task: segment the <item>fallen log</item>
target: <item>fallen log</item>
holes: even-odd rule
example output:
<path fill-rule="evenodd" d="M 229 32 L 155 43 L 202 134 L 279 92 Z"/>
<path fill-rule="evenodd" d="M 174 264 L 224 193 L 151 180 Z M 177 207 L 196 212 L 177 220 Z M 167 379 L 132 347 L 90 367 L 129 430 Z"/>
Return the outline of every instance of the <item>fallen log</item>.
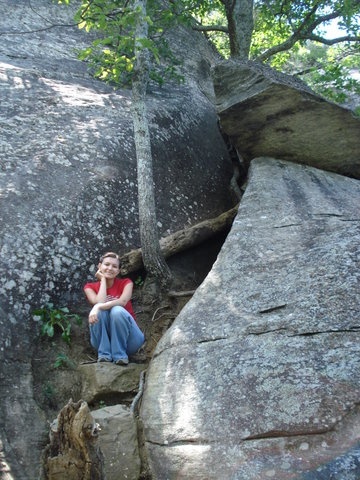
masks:
<path fill-rule="evenodd" d="M 230 227 L 238 209 L 239 204 L 231 209 L 214 218 L 203 221 L 190 227 L 178 231 L 166 237 L 160 238 L 160 247 L 162 253 L 166 259 L 175 254 L 200 244 L 208 239 Z M 121 275 L 126 275 L 131 272 L 143 269 L 142 252 L 141 248 L 130 251 L 120 258 L 121 270 Z"/>

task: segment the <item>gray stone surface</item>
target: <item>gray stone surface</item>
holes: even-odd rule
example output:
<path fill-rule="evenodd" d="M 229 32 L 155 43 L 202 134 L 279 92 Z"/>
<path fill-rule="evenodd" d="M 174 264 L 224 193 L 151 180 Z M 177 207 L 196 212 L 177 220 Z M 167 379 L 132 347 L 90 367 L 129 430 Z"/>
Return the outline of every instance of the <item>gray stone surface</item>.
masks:
<path fill-rule="evenodd" d="M 269 156 L 312 166 L 356 178 L 360 178 L 360 119 L 355 117 L 351 111 L 330 102 L 315 94 L 304 84 L 293 77 L 282 74 L 253 62 L 242 62 L 229 61 L 216 64 L 213 73 L 217 107 L 221 128 L 231 139 L 246 165 L 254 158 L 260 156 Z"/>
<path fill-rule="evenodd" d="M 305 166 L 268 158 L 259 158 L 252 161 L 249 182 L 231 231 L 212 270 L 159 343 L 148 371 L 141 412 L 150 460 L 156 478 L 257 480 L 271 478 L 278 480 L 299 478 L 356 480 L 360 477 L 359 458 L 360 426 L 359 404 L 360 396 L 359 242 L 360 234 L 360 184 L 357 180 Z"/>
<path fill-rule="evenodd" d="M 147 367 L 141 364 L 130 363 L 126 367 L 104 362 L 105 363 L 96 363 L 84 365 L 80 365 L 78 368 L 82 377 L 81 383 L 82 389 L 81 398 L 87 402 L 92 404 L 101 399 L 111 399 L 113 404 L 116 398 L 119 404 L 122 401 L 131 401 L 138 389 L 141 372 Z"/>
<path fill-rule="evenodd" d="M 16 480 L 33 480 L 37 475 L 39 454 L 46 424 L 33 398 L 32 359 L 33 349 L 39 333 L 39 325 L 32 320 L 31 311 L 49 301 L 58 306 L 70 305 L 83 300 L 82 285 L 95 274 L 91 267 L 104 250 L 113 249 L 122 253 L 139 246 L 137 207 L 136 167 L 130 111 L 131 93 L 125 89 L 115 89 L 91 78 L 86 65 L 77 60 L 76 49 L 85 46 L 89 40 L 85 32 L 72 25 L 72 11 L 52 0 L 0 0 L 1 21 L 0 34 L 0 244 L 1 251 L 0 268 L 2 280 L 0 287 L 0 450 Z M 148 103 L 154 161 L 159 234 L 164 235 L 207 218 L 213 217 L 232 206 L 228 189 L 232 170 L 226 147 L 219 132 L 215 109 L 210 100 L 212 96 L 209 64 L 213 55 L 199 36 L 193 37 L 189 33 L 181 38 L 188 43 L 179 49 L 185 57 L 185 84 L 159 88 L 152 85 L 149 92 Z M 186 59 L 189 51 L 193 53 L 190 63 Z"/>
<path fill-rule="evenodd" d="M 140 476 L 140 461 L 138 445 L 136 420 L 127 407 L 123 405 L 114 405 L 105 407 L 91 412 L 94 419 L 100 426 L 100 431 L 98 440 L 98 444 L 104 456 L 105 475 L 107 480 L 138 480 Z"/>

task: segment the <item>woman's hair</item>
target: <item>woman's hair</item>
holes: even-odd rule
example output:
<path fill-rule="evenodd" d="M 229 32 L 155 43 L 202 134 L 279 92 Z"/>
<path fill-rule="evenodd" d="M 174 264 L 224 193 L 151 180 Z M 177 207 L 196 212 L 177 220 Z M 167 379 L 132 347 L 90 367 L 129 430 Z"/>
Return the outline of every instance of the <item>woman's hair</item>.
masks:
<path fill-rule="evenodd" d="M 118 254 L 114 252 L 105 252 L 100 258 L 100 263 L 102 263 L 105 258 L 109 257 L 117 259 L 119 262 L 119 267 L 120 265 L 120 258 Z"/>

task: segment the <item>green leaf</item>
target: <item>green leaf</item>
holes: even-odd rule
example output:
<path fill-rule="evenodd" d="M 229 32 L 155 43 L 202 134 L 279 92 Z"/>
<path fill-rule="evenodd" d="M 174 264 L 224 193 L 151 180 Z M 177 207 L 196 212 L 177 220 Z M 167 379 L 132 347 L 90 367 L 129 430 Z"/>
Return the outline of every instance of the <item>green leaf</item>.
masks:
<path fill-rule="evenodd" d="M 45 333 L 50 337 L 53 337 L 54 335 L 54 326 L 49 324 L 45 324 L 44 329 Z"/>
<path fill-rule="evenodd" d="M 266 62 L 273 67 L 291 74 L 299 73 L 297 52 L 311 45 L 316 46 L 315 42 L 307 40 L 316 25 L 316 33 L 325 32 L 328 26 L 323 23 L 318 24 L 324 14 L 336 13 L 339 26 L 343 27 L 348 34 L 358 35 L 360 4 L 357 0 L 303 0 L 296 2 L 285 0 L 255 0 L 254 11 L 255 26 L 252 34 L 251 49 L 251 58 L 255 59 L 273 47 L 283 45 L 294 35 L 301 33 L 298 40 L 287 49 L 268 58 Z M 79 7 L 75 16 L 76 22 L 87 31 L 95 30 L 97 38 L 79 54 L 79 58 L 88 62 L 94 76 L 110 83 L 125 85 L 130 82 L 134 69 L 135 28 L 141 9 L 135 11 L 132 2 L 124 2 L 120 0 L 79 0 Z M 208 26 L 217 25 L 228 27 L 225 6 L 233 2 L 222 0 L 178 0 L 164 4 L 154 0 L 148 0 L 146 13 L 144 19 L 148 27 L 148 37 L 137 40 L 137 45 L 151 53 L 151 61 L 157 64 L 150 77 L 161 84 L 169 78 L 181 80 L 181 76 L 171 68 L 178 64 L 165 41 L 166 32 L 177 25 L 185 25 L 188 29 L 195 25 Z M 206 33 L 206 37 L 226 59 L 229 55 L 229 35 L 220 31 L 211 31 Z M 334 88 L 342 96 L 340 82 L 327 81 L 325 76 L 320 83 L 322 91 L 330 95 Z M 344 70 L 337 75 L 342 78 L 344 89 L 357 88 L 349 80 L 348 74 Z M 357 64 L 359 42 L 353 42 L 355 55 L 350 56 L 349 69 Z M 332 75 L 331 66 L 335 62 L 329 57 L 321 63 L 321 69 Z M 304 71 L 314 66 L 314 59 L 302 57 Z M 345 58 L 349 59 L 349 54 L 345 51 L 340 63 L 344 66 Z M 71 0 L 60 0 L 61 3 L 69 4 Z M 311 83 L 316 86 L 315 74 Z M 237 3 L 242 0 L 232 0 Z M 246 24 L 240 25 L 246 29 Z"/>

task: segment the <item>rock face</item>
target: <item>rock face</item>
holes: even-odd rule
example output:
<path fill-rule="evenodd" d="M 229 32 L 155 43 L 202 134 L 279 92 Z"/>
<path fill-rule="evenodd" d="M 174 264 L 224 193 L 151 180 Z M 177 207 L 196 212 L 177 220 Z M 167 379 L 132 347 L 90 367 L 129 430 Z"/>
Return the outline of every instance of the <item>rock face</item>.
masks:
<path fill-rule="evenodd" d="M 39 453 L 38 444 L 32 440 L 40 437 L 45 427 L 45 420 L 33 399 L 31 366 L 33 347 L 39 333 L 39 325 L 32 320 L 31 311 L 50 301 L 59 306 L 70 305 L 83 298 L 82 286 L 94 272 L 89 270 L 103 250 L 113 249 L 122 253 L 139 246 L 136 175 L 132 120 L 130 115 L 131 91 L 113 88 L 93 79 L 87 71 L 86 65 L 77 60 L 75 49 L 86 46 L 90 39 L 73 25 L 72 10 L 51 0 L 0 0 L 2 14 L 0 60 L 0 137 L 0 213 L 1 225 L 0 348 L 0 443 L 3 454 L 17 480 L 36 478 Z M 214 55 L 199 36 L 192 37 L 189 33 L 181 37 L 183 55 L 192 52 L 192 60 L 184 65 L 185 84 L 149 89 L 148 104 L 154 162 L 159 234 L 164 235 L 228 210 L 232 205 L 228 189 L 232 170 L 227 150 L 218 128 L 216 113 L 211 98 L 210 63 Z"/>
<path fill-rule="evenodd" d="M 138 480 L 140 477 L 140 459 L 138 445 L 136 420 L 127 407 L 123 405 L 115 405 L 92 411 L 92 415 L 94 419 L 100 426 L 99 438 L 98 443 L 100 448 L 104 455 L 104 470 L 106 480 Z"/>
<path fill-rule="evenodd" d="M 312 166 L 356 178 L 360 178 L 360 119 L 354 117 L 351 111 L 329 102 L 315 94 L 304 84 L 289 76 L 278 73 L 273 70 L 251 62 L 237 62 L 229 61 L 217 64 L 214 70 L 214 86 L 221 127 L 230 138 L 247 166 L 252 159 L 259 156 L 269 156 Z"/>
<path fill-rule="evenodd" d="M 141 411 L 150 463 L 156 478 L 262 480 L 314 479 L 353 480 L 360 478 L 360 358 L 359 289 L 360 181 L 310 167 L 268 158 L 259 158 L 252 161 L 249 182 L 231 231 L 210 273 L 159 343 L 148 371 Z"/>

